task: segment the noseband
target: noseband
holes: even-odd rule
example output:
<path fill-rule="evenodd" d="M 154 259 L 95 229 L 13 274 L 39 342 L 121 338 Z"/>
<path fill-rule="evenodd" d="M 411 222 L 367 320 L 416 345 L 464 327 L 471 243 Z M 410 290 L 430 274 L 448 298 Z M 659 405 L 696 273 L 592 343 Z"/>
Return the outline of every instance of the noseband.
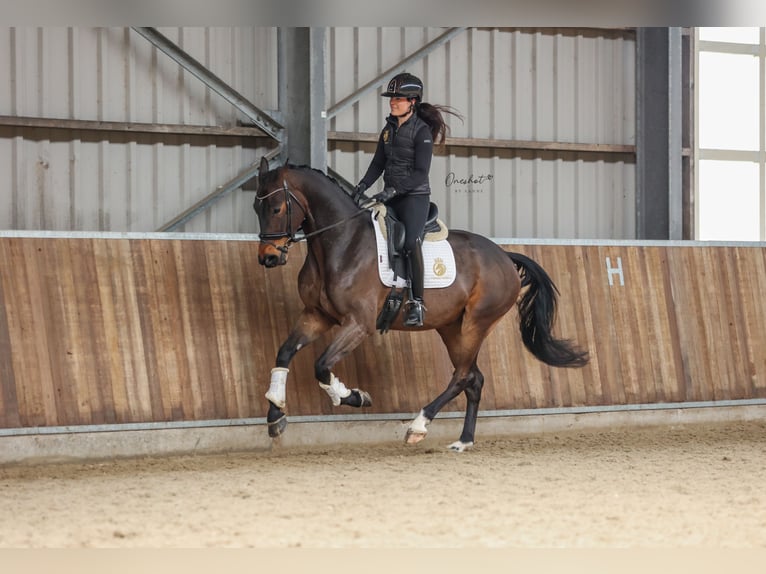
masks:
<path fill-rule="evenodd" d="M 284 200 L 286 208 L 287 220 L 284 231 L 280 232 L 261 233 L 259 236 L 261 240 L 270 245 L 282 253 L 286 254 L 291 244 L 299 242 L 322 233 L 343 224 L 352 219 L 369 211 L 365 209 L 361 209 L 356 213 L 337 222 L 309 233 L 305 233 L 301 236 L 296 236 L 295 232 L 301 230 L 308 213 L 298 198 L 288 187 L 286 180 L 283 180 L 283 186 L 269 192 L 262 196 L 256 195 L 256 199 L 261 202 L 271 196 L 280 192 L 284 192 Z M 293 200 L 300 208 L 304 215 L 301 223 L 295 231 L 292 227 Z M 288 238 L 284 246 L 278 246 L 272 240 Z"/>

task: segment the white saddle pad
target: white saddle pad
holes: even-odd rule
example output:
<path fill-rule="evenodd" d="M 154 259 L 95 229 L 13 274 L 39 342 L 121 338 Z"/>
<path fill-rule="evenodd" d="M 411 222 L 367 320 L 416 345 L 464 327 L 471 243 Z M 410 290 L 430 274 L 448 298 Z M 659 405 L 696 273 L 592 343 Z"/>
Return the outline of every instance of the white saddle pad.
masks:
<path fill-rule="evenodd" d="M 447 287 L 453 283 L 456 277 L 456 265 L 453 251 L 450 244 L 446 239 L 435 241 L 427 241 L 423 243 L 422 248 L 424 263 L 424 288 L 442 288 Z M 389 264 L 387 241 L 381 231 L 380 227 L 384 217 L 376 217 L 377 213 L 373 211 L 371 216 L 376 237 L 378 270 L 380 279 L 383 284 L 389 287 L 393 286 L 394 273 Z M 396 287 L 406 287 L 406 279 L 397 276 Z"/>

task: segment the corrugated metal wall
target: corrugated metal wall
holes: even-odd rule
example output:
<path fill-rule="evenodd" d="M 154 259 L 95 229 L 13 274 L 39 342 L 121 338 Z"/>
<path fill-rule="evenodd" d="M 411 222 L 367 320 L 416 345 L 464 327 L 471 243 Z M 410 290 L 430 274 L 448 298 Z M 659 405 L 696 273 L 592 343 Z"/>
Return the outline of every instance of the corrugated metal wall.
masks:
<path fill-rule="evenodd" d="M 426 101 L 453 106 L 465 117 L 464 122 L 450 120 L 453 137 L 634 145 L 635 40 L 632 33 L 567 29 L 477 29 L 467 30 L 409 69 L 426 81 Z M 34 229 L 137 231 L 155 230 L 259 159 L 265 151 L 252 141 L 234 137 L 122 134 L 11 127 L 0 127 L 0 229 Z M 0 28 L 0 115 L 104 121 L 219 126 L 234 126 L 240 115 L 228 104 L 129 28 Z M 558 152 L 453 145 L 436 153 L 431 172 L 434 199 L 449 226 L 470 229 L 492 237 L 634 238 L 635 196 L 634 159 L 626 154 Z M 162 28 L 162 32 L 263 110 L 277 110 L 277 28 Z M 440 35 L 443 28 L 348 28 L 328 29 L 328 107 Z M 257 232 L 257 224 L 250 208 L 252 195 L 236 191 L 178 231 Z M 378 134 L 388 110 L 377 89 L 330 120 L 331 131 Z M 327 164 L 351 182 L 360 179 L 372 156 L 374 144 L 332 141 Z"/>
<path fill-rule="evenodd" d="M 453 106 L 465 117 L 464 123 L 449 118 L 453 137 L 629 145 L 635 145 L 635 38 L 630 34 L 606 31 L 579 32 L 574 29 L 469 29 L 408 69 L 425 81 L 425 101 Z M 436 152 L 431 171 L 432 194 L 449 226 L 469 229 L 492 237 L 635 238 L 635 160 L 611 154 L 527 151 L 495 148 L 474 149 L 452 146 Z M 330 32 L 329 94 L 332 101 L 340 100 L 443 33 L 442 28 L 333 28 Z M 330 130 L 342 132 L 379 132 L 388 113 L 387 101 L 375 91 L 331 120 Z M 342 142 L 330 147 L 329 165 L 352 182 L 364 175 L 375 145 Z M 479 180 L 483 183 L 450 184 L 452 175 L 459 180 Z"/>
<path fill-rule="evenodd" d="M 232 137 L 196 137 L 1 127 L 0 138 L 0 228 L 23 229 L 150 231 L 155 229 L 207 195 L 261 157 L 253 141 Z M 235 126 L 239 116 L 234 108 L 129 28 L 0 28 L 0 111 L 0 115 L 120 122 L 216 126 Z M 166 28 L 159 30 L 261 108 L 268 110 L 277 108 L 276 55 L 276 28 Z M 186 224 L 184 231 L 253 232 L 256 226 L 247 194 L 234 193 L 221 200 L 214 209 Z"/>

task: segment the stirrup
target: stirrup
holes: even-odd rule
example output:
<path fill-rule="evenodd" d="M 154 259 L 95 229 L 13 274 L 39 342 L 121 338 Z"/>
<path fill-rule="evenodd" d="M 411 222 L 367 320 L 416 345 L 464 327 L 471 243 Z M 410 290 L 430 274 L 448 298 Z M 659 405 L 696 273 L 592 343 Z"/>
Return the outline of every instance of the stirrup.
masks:
<path fill-rule="evenodd" d="M 410 299 L 405 303 L 406 309 L 406 315 L 403 324 L 406 326 L 416 326 L 418 327 L 423 325 L 424 315 L 426 309 L 422 301 L 417 299 Z"/>

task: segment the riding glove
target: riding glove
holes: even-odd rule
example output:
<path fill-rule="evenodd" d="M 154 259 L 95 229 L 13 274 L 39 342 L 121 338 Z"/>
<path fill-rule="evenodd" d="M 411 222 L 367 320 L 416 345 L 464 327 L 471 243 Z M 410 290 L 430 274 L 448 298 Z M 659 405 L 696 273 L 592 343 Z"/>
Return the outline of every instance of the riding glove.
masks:
<path fill-rule="evenodd" d="M 374 195 L 374 196 L 371 198 L 380 203 L 385 203 L 393 198 L 397 193 L 395 187 L 385 187 L 382 191 Z"/>

